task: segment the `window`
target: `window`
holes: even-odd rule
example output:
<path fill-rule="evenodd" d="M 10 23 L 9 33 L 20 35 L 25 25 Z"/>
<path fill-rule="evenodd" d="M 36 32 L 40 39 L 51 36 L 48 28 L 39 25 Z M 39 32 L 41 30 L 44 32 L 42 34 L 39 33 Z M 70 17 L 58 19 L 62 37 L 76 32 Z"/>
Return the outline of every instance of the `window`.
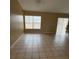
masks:
<path fill-rule="evenodd" d="M 41 16 L 25 16 L 25 29 L 40 29 L 41 27 Z"/>

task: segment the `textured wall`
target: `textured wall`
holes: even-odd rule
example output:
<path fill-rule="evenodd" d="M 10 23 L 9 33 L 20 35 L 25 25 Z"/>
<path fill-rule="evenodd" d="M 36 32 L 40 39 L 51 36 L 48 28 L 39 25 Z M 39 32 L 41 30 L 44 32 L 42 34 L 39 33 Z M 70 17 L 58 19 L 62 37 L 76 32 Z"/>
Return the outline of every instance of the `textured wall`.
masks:
<path fill-rule="evenodd" d="M 57 25 L 58 17 L 68 17 L 68 14 L 58 13 L 52 13 L 40 12 L 28 11 L 24 11 L 24 15 L 30 15 L 41 16 L 42 18 L 41 30 L 39 31 L 42 33 L 55 33 L 56 31 Z M 26 33 L 28 30 L 25 30 Z M 33 31 L 33 30 L 32 29 L 32 31 Z M 34 32 L 35 32 L 35 31 L 34 30 Z"/>
<path fill-rule="evenodd" d="M 10 0 L 10 41 L 11 45 L 19 38 L 22 33 L 23 35 L 23 29 L 24 31 L 23 26 L 23 13 L 22 9 L 17 0 Z"/>

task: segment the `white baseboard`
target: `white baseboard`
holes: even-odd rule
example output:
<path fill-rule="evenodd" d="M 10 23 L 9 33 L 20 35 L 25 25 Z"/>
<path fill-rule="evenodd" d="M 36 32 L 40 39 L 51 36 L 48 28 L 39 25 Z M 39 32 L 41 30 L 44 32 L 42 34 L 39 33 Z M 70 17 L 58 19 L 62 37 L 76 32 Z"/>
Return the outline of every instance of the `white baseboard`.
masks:
<path fill-rule="evenodd" d="M 23 37 L 24 34 L 23 34 L 11 45 L 10 50 L 18 41 L 19 40 Z"/>

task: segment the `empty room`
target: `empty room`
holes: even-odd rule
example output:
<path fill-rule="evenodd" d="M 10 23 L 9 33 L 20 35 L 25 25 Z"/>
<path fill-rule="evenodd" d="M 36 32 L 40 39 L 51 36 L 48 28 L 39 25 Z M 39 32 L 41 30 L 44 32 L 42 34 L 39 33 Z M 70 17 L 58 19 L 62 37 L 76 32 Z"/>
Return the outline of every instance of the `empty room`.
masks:
<path fill-rule="evenodd" d="M 10 0 L 10 59 L 69 59 L 69 0 Z"/>

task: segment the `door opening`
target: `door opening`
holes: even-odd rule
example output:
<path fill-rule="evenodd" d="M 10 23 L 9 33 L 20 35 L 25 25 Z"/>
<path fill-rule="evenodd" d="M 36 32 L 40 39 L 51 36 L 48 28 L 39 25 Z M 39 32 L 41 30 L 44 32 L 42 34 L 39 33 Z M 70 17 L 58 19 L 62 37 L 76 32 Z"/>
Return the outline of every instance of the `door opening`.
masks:
<path fill-rule="evenodd" d="M 65 34 L 66 34 L 66 28 L 68 24 L 68 18 L 58 18 L 57 28 L 56 33 L 58 35 L 62 34 L 60 35 Z"/>

